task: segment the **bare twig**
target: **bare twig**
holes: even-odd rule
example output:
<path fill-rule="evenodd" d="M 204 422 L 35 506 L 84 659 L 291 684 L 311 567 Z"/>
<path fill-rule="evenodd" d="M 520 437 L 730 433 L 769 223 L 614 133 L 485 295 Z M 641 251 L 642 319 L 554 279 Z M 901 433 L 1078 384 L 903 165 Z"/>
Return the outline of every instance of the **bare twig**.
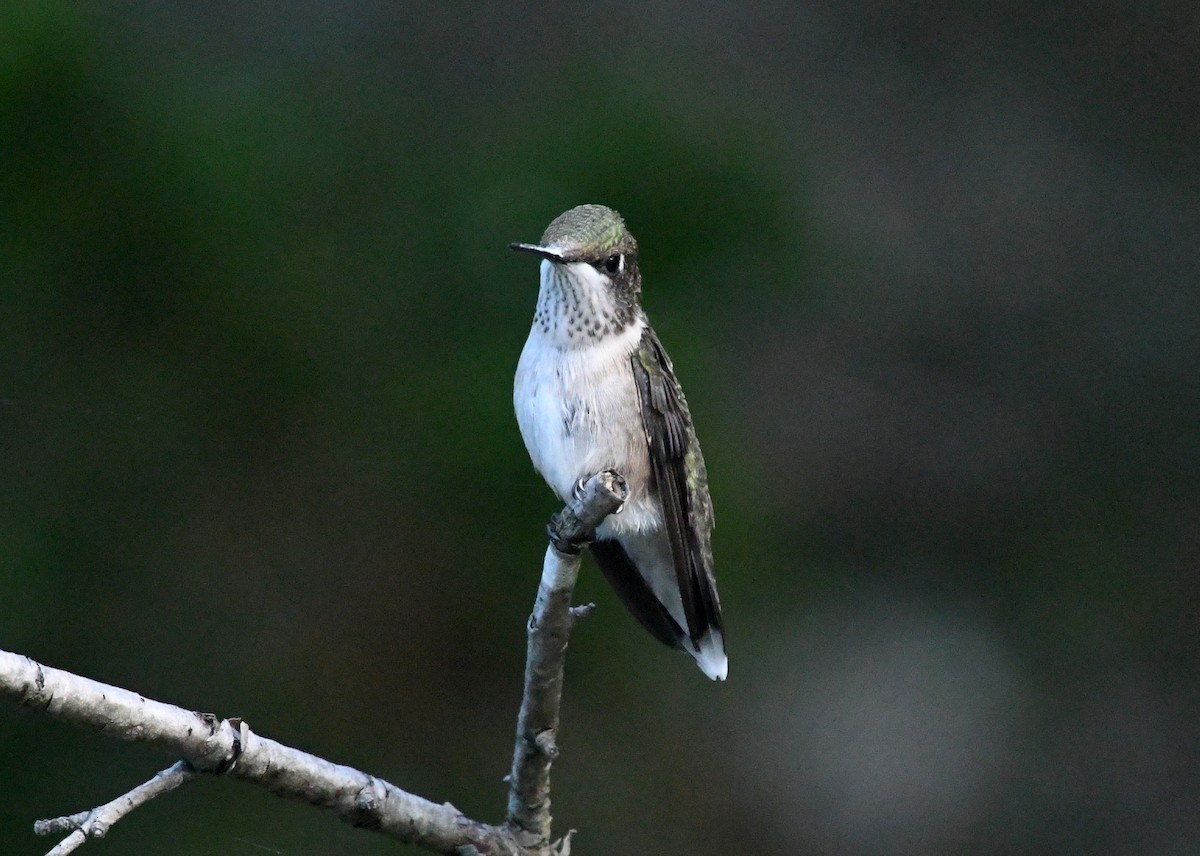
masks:
<path fill-rule="evenodd" d="M 579 548 L 594 537 L 595 528 L 610 514 L 618 510 L 629 494 L 622 475 L 608 470 L 590 478 L 579 493 L 552 522 L 550 528 L 551 545 L 547 548 L 540 585 L 528 627 L 527 657 L 523 699 L 519 713 L 508 804 L 507 824 L 522 845 L 542 851 L 550 846 L 551 823 L 549 774 L 551 763 L 558 753 L 557 737 L 566 648 L 577 613 L 569 606 L 580 564 Z M 570 835 L 560 844 L 560 852 L 569 852 Z"/>
<path fill-rule="evenodd" d="M 573 618 L 577 619 L 586 618 L 597 608 L 595 603 L 590 602 L 585 604 L 570 606 L 570 612 Z"/>
<path fill-rule="evenodd" d="M 579 549 L 593 537 L 595 528 L 626 499 L 627 489 L 619 474 L 607 472 L 593 477 L 551 524 L 552 545 L 547 551 L 537 598 L 529 624 L 528 656 L 523 700 L 519 716 L 506 823 L 497 827 L 468 818 L 449 803 L 437 804 L 359 770 L 334 763 L 255 734 L 244 721 L 192 711 L 38 663 L 22 655 L 0 650 L 0 695 L 50 717 L 129 740 L 161 746 L 182 760 L 128 793 L 89 812 L 39 822 L 34 829 L 40 834 L 71 833 L 50 852 L 51 856 L 65 856 L 91 837 L 102 837 L 113 823 L 160 794 L 167 792 L 198 773 L 226 775 L 255 783 L 283 796 L 331 809 L 344 821 L 435 852 L 457 856 L 541 856 L 570 854 L 570 832 L 557 842 L 550 842 L 549 766 L 555 754 L 565 649 L 573 621 L 586 611 L 568 606 L 579 568 Z"/>
<path fill-rule="evenodd" d="M 191 765 L 184 761 L 180 761 L 157 774 L 153 778 L 115 799 L 90 811 L 81 812 L 73 815 L 39 821 L 34 824 L 34 832 L 38 835 L 54 835 L 70 830 L 70 834 L 49 851 L 48 856 L 66 856 L 84 843 L 88 837 L 103 838 L 111 826 L 131 812 L 151 800 L 176 788 L 196 775 Z"/>
<path fill-rule="evenodd" d="M 21 655 L 0 651 L 0 695 L 9 697 L 30 708 L 66 722 L 87 726 L 125 739 L 159 745 L 179 755 L 198 772 L 228 775 L 258 784 L 277 794 L 331 809 L 344 821 L 444 854 L 462 853 L 468 847 L 497 856 L 531 856 L 506 828 L 473 821 L 448 803 L 438 804 L 405 791 L 377 777 L 326 760 L 255 734 L 244 721 L 190 711 L 35 662 Z"/>

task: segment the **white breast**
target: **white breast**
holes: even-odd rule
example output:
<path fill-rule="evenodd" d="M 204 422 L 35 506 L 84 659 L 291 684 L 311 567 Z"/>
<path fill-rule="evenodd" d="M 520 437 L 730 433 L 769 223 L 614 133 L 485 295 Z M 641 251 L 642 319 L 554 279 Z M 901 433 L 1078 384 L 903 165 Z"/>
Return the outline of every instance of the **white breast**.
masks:
<path fill-rule="evenodd" d="M 630 359 L 641 338 L 646 323 L 640 319 L 621 332 L 581 344 L 562 341 L 560 336 L 535 322 L 520 357 L 514 387 L 514 403 L 519 426 L 534 466 L 561 499 L 569 497 L 577 480 L 611 467 L 624 474 L 632 492 L 622 512 L 610 518 L 601 534 L 653 530 L 662 526 L 658 502 L 650 491 L 648 454 Z"/>

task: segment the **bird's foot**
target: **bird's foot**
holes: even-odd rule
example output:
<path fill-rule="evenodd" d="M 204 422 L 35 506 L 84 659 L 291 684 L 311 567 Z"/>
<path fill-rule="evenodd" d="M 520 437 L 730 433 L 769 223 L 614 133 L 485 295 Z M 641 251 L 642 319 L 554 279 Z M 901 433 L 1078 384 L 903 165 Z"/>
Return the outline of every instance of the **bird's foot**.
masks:
<path fill-rule="evenodd" d="M 584 497 L 584 490 L 585 486 L 591 477 L 581 477 L 575 483 L 572 490 L 572 495 L 575 500 L 583 502 Z M 610 514 L 620 514 L 624 509 L 626 503 L 624 501 Z M 616 472 L 611 470 L 608 472 Z M 622 478 L 622 484 L 624 483 Z"/>
<path fill-rule="evenodd" d="M 547 531 L 550 543 L 558 552 L 568 555 L 577 555 L 587 546 L 594 542 L 596 535 L 595 530 L 609 514 L 619 511 L 619 507 L 611 512 L 607 510 L 618 504 L 623 505 L 629 494 L 628 486 L 623 476 L 615 470 L 607 470 L 579 481 L 571 488 L 572 498 L 562 510 L 552 516 Z"/>

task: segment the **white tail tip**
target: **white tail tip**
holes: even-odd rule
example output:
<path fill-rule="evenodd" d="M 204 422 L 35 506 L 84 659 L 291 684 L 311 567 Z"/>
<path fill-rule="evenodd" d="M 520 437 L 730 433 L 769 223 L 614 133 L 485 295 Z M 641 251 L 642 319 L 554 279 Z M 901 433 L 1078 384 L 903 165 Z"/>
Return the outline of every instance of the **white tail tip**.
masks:
<path fill-rule="evenodd" d="M 722 636 L 714 630 L 708 630 L 700 640 L 695 650 L 691 652 L 700 668 L 709 679 L 723 681 L 727 679 L 728 661 L 724 649 L 724 642 Z"/>

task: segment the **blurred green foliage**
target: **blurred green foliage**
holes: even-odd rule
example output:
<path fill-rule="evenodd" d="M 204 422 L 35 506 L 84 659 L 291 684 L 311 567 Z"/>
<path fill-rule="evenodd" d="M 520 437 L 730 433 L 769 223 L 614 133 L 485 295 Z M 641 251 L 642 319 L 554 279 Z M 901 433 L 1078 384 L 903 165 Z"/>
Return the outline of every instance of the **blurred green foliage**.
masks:
<path fill-rule="evenodd" d="M 620 209 L 642 246 L 646 307 L 675 361 L 706 449 L 716 502 L 718 575 L 731 630 L 731 682 L 715 687 L 637 629 L 593 573 L 579 594 L 602 605 L 572 642 L 555 810 L 584 852 L 1175 852 L 1194 830 L 1200 778 L 1180 760 L 1161 776 L 1162 745 L 1195 761 L 1197 476 L 1196 186 L 1186 179 L 1191 120 L 1163 117 L 1199 52 L 1161 19 L 1163 64 L 1082 18 L 1028 33 L 1005 15 L 827 6 L 725 12 L 573 5 L 550 16 L 535 7 L 302 7 L 15 2 L 0 8 L 0 646 L 175 703 L 247 718 L 258 730 L 491 820 L 499 817 L 523 656 L 523 621 L 535 589 L 551 497 L 527 462 L 511 411 L 511 377 L 536 299 L 536 270 L 505 244 L 536 239 L 553 215 L 584 200 Z M 203 782 L 138 813 L 95 847 L 112 853 L 393 852 L 404 849 L 236 784 Z M 31 821 L 101 803 L 171 760 L 0 707 L 0 852 L 40 853 Z M 1062 83 L 1063 71 L 1127 68 L 1108 91 Z M 1130 99 L 1149 123 L 1145 136 L 1121 123 Z"/>

